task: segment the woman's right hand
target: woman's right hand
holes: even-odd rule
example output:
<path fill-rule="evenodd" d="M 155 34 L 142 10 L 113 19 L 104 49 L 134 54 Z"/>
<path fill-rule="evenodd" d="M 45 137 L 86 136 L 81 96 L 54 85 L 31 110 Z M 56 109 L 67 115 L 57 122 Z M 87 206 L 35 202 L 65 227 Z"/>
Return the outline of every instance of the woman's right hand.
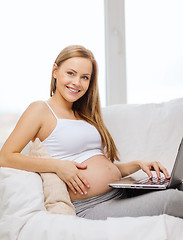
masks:
<path fill-rule="evenodd" d="M 72 161 L 61 161 L 59 160 L 56 171 L 56 173 L 60 179 L 62 179 L 68 186 L 75 195 L 77 192 L 83 195 L 83 194 L 87 194 L 87 188 L 89 188 L 90 187 L 88 182 L 87 181 L 83 176 L 80 170 L 83 170 L 87 168 L 87 165 L 84 163 L 80 163 L 82 164 Z"/>

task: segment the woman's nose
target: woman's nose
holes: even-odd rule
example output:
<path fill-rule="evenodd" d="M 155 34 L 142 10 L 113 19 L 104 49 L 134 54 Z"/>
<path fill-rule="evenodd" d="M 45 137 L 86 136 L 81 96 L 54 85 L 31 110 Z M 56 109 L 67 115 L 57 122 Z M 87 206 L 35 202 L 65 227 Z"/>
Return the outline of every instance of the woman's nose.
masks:
<path fill-rule="evenodd" d="M 80 84 L 80 77 L 75 77 L 74 80 L 74 84 L 79 86 Z"/>

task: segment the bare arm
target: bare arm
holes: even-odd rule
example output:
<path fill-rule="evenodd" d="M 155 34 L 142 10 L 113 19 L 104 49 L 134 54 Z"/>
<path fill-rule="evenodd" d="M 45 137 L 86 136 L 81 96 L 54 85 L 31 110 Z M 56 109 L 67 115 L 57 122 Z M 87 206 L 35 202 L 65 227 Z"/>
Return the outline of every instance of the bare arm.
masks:
<path fill-rule="evenodd" d="M 52 172 L 57 174 L 70 188 L 74 193 L 79 192 L 82 194 L 83 192 L 87 192 L 85 186 L 89 187 L 89 185 L 85 178 L 84 179 L 80 170 L 78 169 L 85 169 L 86 165 L 68 161 L 61 161 L 57 159 L 51 159 L 35 158 L 21 154 L 21 152 L 26 145 L 32 140 L 34 140 L 41 128 L 42 128 L 43 122 L 47 114 L 47 105 L 45 108 L 45 103 L 41 102 L 36 102 L 31 104 L 23 114 L 17 124 L 15 128 L 3 146 L 0 152 L 0 167 L 6 167 L 35 172 L 41 172 L 39 173 L 48 172 Z"/>
<path fill-rule="evenodd" d="M 54 171 L 54 162 L 52 165 L 49 160 L 44 159 L 34 158 L 21 154 L 22 149 L 35 137 L 42 125 L 42 118 L 40 113 L 42 110 L 42 105 L 39 101 L 35 103 L 32 103 L 22 115 L 15 128 L 4 144 L 0 152 L 0 166 L 13 168 L 30 171 L 39 172 L 43 172 Z"/>
<path fill-rule="evenodd" d="M 139 161 L 131 161 L 133 162 L 123 163 L 119 164 L 121 163 L 114 164 L 117 166 L 121 173 L 122 177 L 128 176 L 129 175 L 139 170 L 140 170 L 140 166 L 138 162 Z"/>

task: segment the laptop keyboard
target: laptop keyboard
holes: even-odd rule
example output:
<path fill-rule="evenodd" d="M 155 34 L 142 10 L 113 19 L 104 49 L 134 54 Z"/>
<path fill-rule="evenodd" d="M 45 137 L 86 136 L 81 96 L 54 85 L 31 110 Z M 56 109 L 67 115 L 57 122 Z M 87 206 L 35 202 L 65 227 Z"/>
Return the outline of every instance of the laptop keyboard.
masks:
<path fill-rule="evenodd" d="M 167 179 L 163 177 L 159 179 L 160 178 L 154 177 L 153 178 L 149 179 L 151 178 L 146 178 L 135 182 L 138 184 L 153 185 L 168 185 L 168 184 L 170 180 L 171 179 Z"/>

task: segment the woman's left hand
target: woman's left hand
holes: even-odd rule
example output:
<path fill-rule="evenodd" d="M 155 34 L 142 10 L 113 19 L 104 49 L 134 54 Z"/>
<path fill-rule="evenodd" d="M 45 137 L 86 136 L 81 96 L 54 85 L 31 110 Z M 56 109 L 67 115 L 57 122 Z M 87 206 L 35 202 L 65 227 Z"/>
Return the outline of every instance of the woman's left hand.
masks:
<path fill-rule="evenodd" d="M 151 171 L 156 171 L 157 177 L 159 178 L 161 177 L 160 172 L 161 172 L 166 176 L 164 177 L 169 179 L 170 177 L 170 176 L 167 170 L 160 162 L 154 161 L 151 162 L 139 161 L 139 165 L 142 170 L 147 173 L 147 174 L 151 179 L 153 176 L 153 175 Z"/>

